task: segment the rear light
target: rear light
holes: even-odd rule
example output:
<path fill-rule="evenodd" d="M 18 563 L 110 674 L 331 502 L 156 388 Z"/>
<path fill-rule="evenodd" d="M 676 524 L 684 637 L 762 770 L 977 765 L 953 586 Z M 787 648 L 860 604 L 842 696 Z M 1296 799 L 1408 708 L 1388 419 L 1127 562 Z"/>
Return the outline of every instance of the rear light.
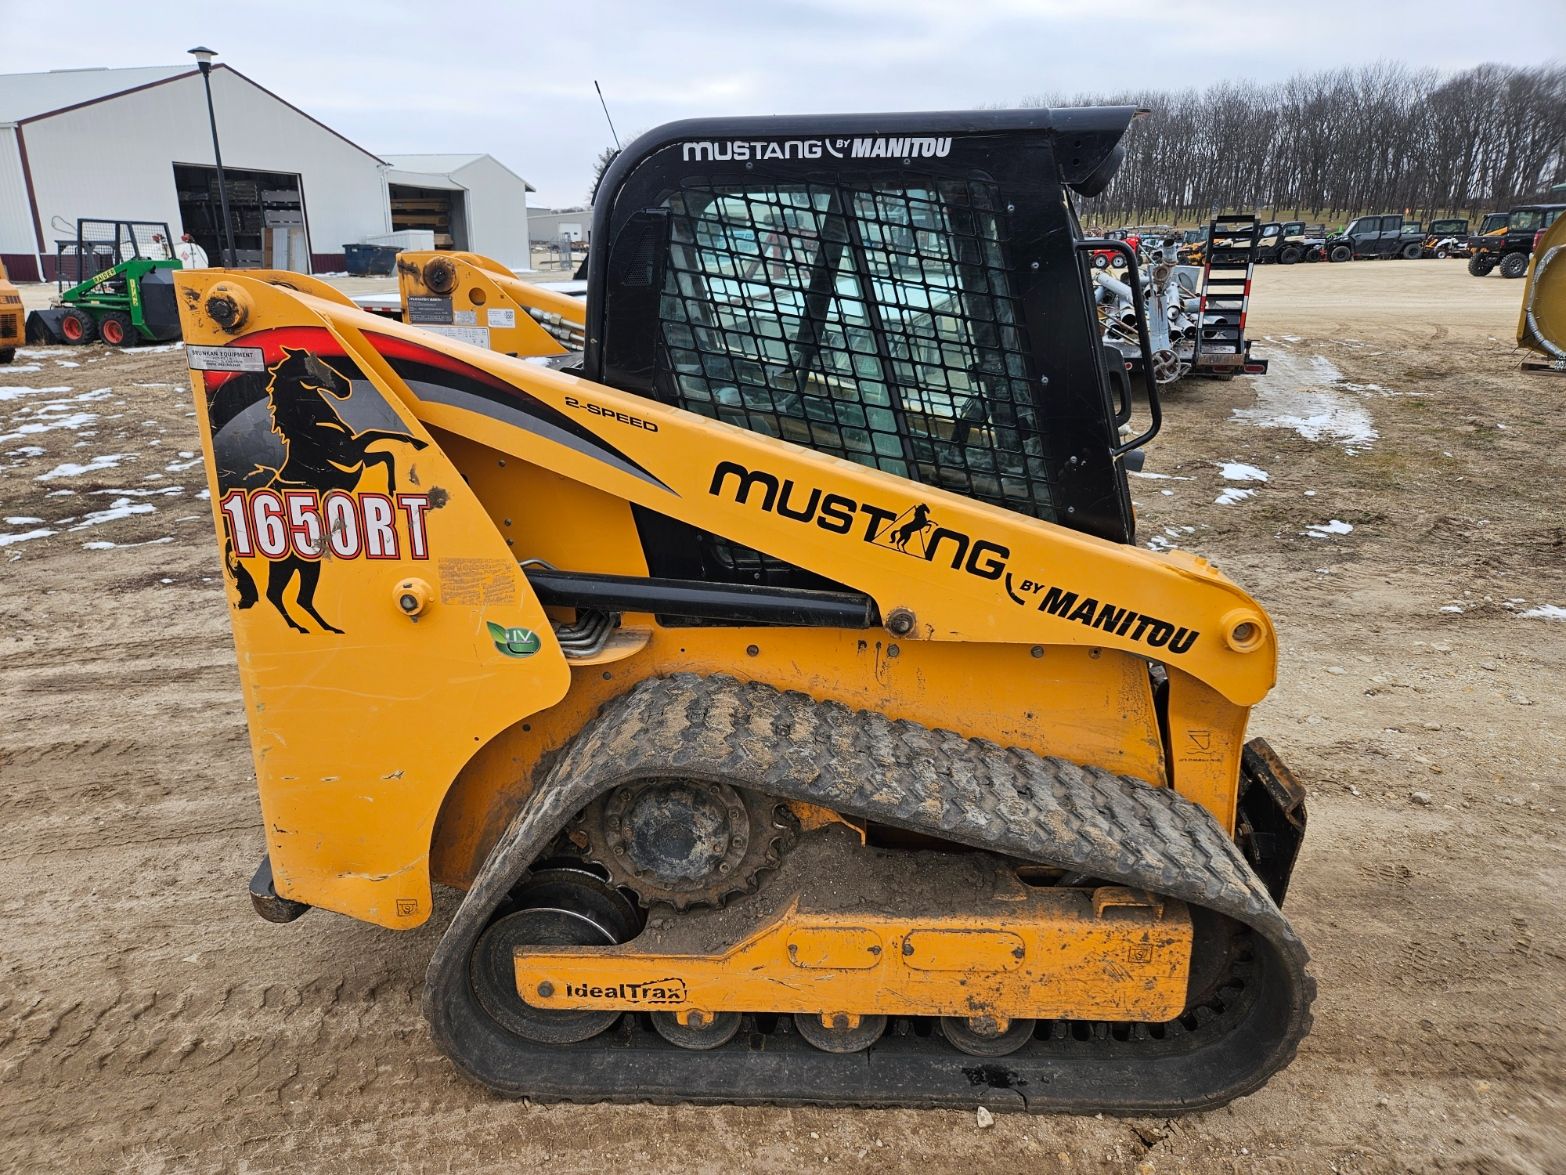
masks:
<path fill-rule="evenodd" d="M 1267 372 L 1268 366 L 1266 362 L 1247 362 L 1243 367 L 1243 372 L 1248 375 L 1263 374 Z"/>

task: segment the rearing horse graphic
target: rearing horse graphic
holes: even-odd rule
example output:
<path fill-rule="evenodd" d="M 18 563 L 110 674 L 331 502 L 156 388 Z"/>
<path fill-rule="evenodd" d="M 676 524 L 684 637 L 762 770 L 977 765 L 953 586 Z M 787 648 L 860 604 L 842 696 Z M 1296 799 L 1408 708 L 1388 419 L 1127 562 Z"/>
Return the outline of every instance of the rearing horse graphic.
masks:
<path fill-rule="evenodd" d="M 334 490 L 353 491 L 371 466 L 385 467 L 388 493 L 395 489 L 396 469 L 392 452 L 370 450 L 370 446 L 385 442 L 400 442 L 420 451 L 428 443 L 403 432 L 377 429 L 356 432 L 344 421 L 328 396 L 342 401 L 352 395 L 352 382 L 318 356 L 302 349 L 282 348 L 282 357 L 268 369 L 267 396 L 273 431 L 282 439 L 286 457 L 268 482 L 255 488 L 312 490 L 322 495 Z M 313 604 L 322 562 L 290 555 L 269 562 L 266 597 L 292 629 L 304 633 L 310 632 L 291 615 L 283 599 L 296 574 L 300 580 L 296 603 L 325 630 L 339 634 L 344 632 L 323 618 Z M 236 556 L 230 541 L 225 547 L 226 563 L 239 591 L 238 607 L 248 610 L 258 599 L 256 582 Z"/>

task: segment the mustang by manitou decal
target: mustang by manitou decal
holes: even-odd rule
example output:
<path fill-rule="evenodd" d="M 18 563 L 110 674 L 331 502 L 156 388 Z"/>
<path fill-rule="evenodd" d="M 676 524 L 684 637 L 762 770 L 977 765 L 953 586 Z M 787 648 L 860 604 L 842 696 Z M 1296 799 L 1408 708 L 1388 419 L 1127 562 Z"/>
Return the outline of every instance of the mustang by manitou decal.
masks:
<path fill-rule="evenodd" d="M 895 159 L 922 158 L 946 158 L 951 152 L 952 136 L 867 136 L 784 140 L 697 140 L 681 144 L 683 162 L 718 161 L 752 161 L 831 158 L 840 159 L 890 158 Z"/>
<path fill-rule="evenodd" d="M 1024 578 L 1010 570 L 1011 551 L 1007 546 L 939 524 L 927 503 L 899 509 L 858 500 L 841 493 L 829 493 L 729 460 L 716 464 L 708 493 L 744 505 L 753 503 L 763 511 L 841 535 L 857 534 L 861 541 L 933 563 L 941 563 L 983 580 L 1002 580 L 1006 595 L 1015 603 L 1177 654 L 1187 653 L 1199 639 L 1199 632 L 1106 600 L 1101 601 L 1046 582 L 1040 577 Z"/>

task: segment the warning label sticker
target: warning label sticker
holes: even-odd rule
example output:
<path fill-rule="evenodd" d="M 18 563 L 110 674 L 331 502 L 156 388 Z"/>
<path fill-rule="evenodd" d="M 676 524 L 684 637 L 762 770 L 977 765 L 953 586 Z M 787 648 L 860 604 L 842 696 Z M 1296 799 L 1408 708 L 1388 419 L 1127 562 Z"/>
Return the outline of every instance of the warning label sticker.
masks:
<path fill-rule="evenodd" d="M 475 346 L 487 349 L 490 347 L 489 329 L 485 327 L 426 325 L 421 328 L 449 338 Z"/>

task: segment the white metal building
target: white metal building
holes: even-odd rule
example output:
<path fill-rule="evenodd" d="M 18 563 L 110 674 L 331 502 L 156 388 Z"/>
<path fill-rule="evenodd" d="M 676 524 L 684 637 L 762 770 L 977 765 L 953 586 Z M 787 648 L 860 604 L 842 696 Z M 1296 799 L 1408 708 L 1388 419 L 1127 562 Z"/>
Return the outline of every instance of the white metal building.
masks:
<path fill-rule="evenodd" d="M 389 166 L 386 175 L 391 212 L 397 230 L 426 228 L 434 230 L 436 247 L 478 252 L 514 268 L 528 268 L 530 252 L 526 195 L 536 189 L 488 154 L 391 154 L 382 156 Z"/>
<path fill-rule="evenodd" d="M 202 76 L 193 65 L 121 69 L 86 69 L 0 76 L 0 258 L 14 279 L 53 278 L 56 241 L 74 238 L 77 217 L 166 221 L 174 237 L 188 230 L 216 264 L 221 258 L 222 223 Z M 211 77 L 239 264 L 322 272 L 344 269 L 344 247 L 417 225 L 399 223 L 392 206 L 393 184 L 431 187 L 452 205 L 451 246 L 527 264 L 526 183 L 487 155 L 397 157 L 395 164 L 363 148 L 226 65 L 218 64 Z"/>
<path fill-rule="evenodd" d="M 591 208 L 582 207 L 567 210 L 545 209 L 531 209 L 529 216 L 529 225 L 532 241 L 542 245 L 556 244 L 564 238 L 580 244 L 590 243 L 592 219 L 593 213 Z"/>

